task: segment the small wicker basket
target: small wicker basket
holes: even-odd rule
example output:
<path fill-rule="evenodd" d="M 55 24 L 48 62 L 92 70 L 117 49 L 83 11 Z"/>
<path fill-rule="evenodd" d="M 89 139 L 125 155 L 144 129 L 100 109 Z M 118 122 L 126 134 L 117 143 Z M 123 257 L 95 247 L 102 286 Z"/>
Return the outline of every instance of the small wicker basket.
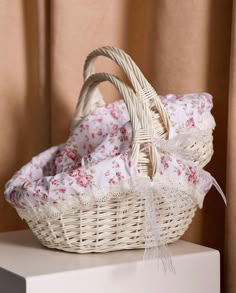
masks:
<path fill-rule="evenodd" d="M 157 93 L 150 83 L 147 80 L 132 58 L 122 50 L 118 48 L 110 46 L 106 46 L 93 50 L 87 57 L 84 66 L 84 80 L 86 80 L 89 76 L 95 72 L 94 64 L 97 58 L 100 56 L 106 57 L 114 61 L 126 74 L 135 92 L 138 99 L 145 107 L 145 112 L 150 111 L 154 128 L 155 135 L 164 139 L 168 139 L 168 136 L 170 125 L 168 114 Z M 206 166 L 210 161 L 213 154 L 213 140 L 212 129 L 209 129 L 201 139 L 196 139 L 192 141 L 184 142 L 181 144 L 182 152 L 199 166 L 202 167 Z M 78 107 L 74 117 L 73 126 L 79 123 L 88 112 L 82 112 L 80 107 Z M 96 106 L 95 103 L 86 109 L 91 112 L 91 107 Z M 96 96 L 102 97 L 98 90 L 96 90 Z M 81 106 L 80 100 L 79 103 Z"/>

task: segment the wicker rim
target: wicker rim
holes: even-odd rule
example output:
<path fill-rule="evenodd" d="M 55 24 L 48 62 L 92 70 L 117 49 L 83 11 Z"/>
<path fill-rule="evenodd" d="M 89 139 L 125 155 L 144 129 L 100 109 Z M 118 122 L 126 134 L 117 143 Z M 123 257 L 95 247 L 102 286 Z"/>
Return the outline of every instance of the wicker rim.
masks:
<path fill-rule="evenodd" d="M 130 81 L 141 103 L 145 105 L 148 110 L 144 111 L 152 111 L 154 115 L 152 115 L 154 120 L 157 119 L 162 121 L 158 121 L 164 129 L 163 130 L 166 135 L 169 131 L 169 120 L 167 112 L 154 88 L 152 87 L 136 64 L 130 56 L 122 50 L 118 48 L 110 46 L 106 46 L 97 49 L 91 52 L 87 57 L 84 66 L 84 79 L 86 80 L 89 76 L 95 72 L 94 64 L 97 57 L 102 56 L 109 58 L 121 67 L 126 74 Z M 148 100 L 153 98 L 154 105 L 153 109 L 149 109 Z"/>
<path fill-rule="evenodd" d="M 88 102 L 91 98 L 93 92 L 100 83 L 107 81 L 114 85 L 115 87 L 121 95 L 127 107 L 130 117 L 133 129 L 133 133 L 132 150 L 131 159 L 134 164 L 139 165 L 139 169 L 141 172 L 145 170 L 145 166 L 149 164 L 149 172 L 145 171 L 144 173 L 148 174 L 153 176 L 156 172 L 157 168 L 157 159 L 158 155 L 157 150 L 154 144 L 153 145 L 155 131 L 152 124 L 152 118 L 150 115 L 150 111 L 145 112 L 143 105 L 139 102 L 133 89 L 128 86 L 122 81 L 117 77 L 113 75 L 105 73 L 97 73 L 90 76 L 84 83 L 79 96 L 78 114 L 90 113 L 90 107 Z M 149 143 L 149 153 L 141 153 L 140 148 L 141 144 L 146 144 L 144 143 Z"/>

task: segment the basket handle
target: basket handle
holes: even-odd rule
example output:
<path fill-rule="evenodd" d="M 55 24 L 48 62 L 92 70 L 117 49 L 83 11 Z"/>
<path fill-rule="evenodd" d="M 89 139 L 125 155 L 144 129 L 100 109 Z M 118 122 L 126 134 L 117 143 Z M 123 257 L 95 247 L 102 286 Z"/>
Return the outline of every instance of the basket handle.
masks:
<path fill-rule="evenodd" d="M 147 103 L 149 99 L 153 99 L 154 107 L 158 112 L 160 116 L 164 126 L 166 132 L 170 131 L 169 130 L 169 120 L 168 115 L 158 95 L 155 90 L 147 80 L 139 68 L 130 56 L 122 50 L 118 48 L 110 46 L 106 46 L 93 50 L 87 57 L 84 66 L 84 80 L 86 80 L 89 76 L 95 72 L 94 64 L 97 57 L 102 56 L 108 57 L 119 65 L 123 70 L 126 74 L 130 81 L 137 95 L 142 103 Z M 98 95 L 100 93 L 97 91 Z M 152 111 L 154 109 L 149 109 Z"/>
<path fill-rule="evenodd" d="M 122 81 L 120 79 L 113 75 L 105 73 L 95 73 L 97 74 L 90 75 L 85 81 L 82 87 L 79 98 L 79 102 L 77 110 L 79 115 L 87 115 L 90 111 L 90 106 L 89 100 L 91 100 L 93 96 L 93 93 L 97 86 L 102 82 L 107 81 L 114 85 L 115 87 L 121 95 L 127 107 L 133 129 L 132 153 L 131 157 L 132 161 L 136 164 L 146 162 L 143 155 L 140 156 L 140 145 L 147 143 L 149 144 L 149 158 L 151 165 L 152 170 L 152 175 L 156 174 L 157 165 L 157 150 L 154 144 L 152 144 L 154 137 L 153 137 L 155 132 L 153 128 L 150 112 L 146 113 L 145 108 L 138 100 L 134 91 Z M 74 126 L 72 121 L 72 130 Z"/>

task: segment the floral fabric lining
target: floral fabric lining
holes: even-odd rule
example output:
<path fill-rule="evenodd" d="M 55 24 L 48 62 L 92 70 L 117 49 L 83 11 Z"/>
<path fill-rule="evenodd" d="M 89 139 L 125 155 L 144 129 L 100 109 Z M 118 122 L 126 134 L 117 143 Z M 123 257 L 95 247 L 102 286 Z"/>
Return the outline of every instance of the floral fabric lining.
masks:
<path fill-rule="evenodd" d="M 35 157 L 26 165 L 19 170 L 6 185 L 5 195 L 7 200 L 15 207 L 19 209 L 36 208 L 43 208 L 52 205 L 56 206 L 75 197 L 80 200 L 81 205 L 85 205 L 89 202 L 96 202 L 100 200 L 108 200 L 107 195 L 102 196 L 98 191 L 110 187 L 117 186 L 124 181 L 141 176 L 130 159 L 132 143 L 132 128 L 126 106 L 123 101 L 118 101 L 93 110 L 71 134 L 65 144 L 51 148 Z M 160 97 L 170 117 L 170 128 L 169 139 L 175 138 L 185 129 L 213 130 L 215 123 L 211 114 L 212 104 L 212 97 L 208 94 L 191 94 L 179 96 L 169 95 Z M 200 205 L 205 195 L 212 186 L 212 178 L 210 174 L 198 167 L 190 161 L 160 149 L 157 173 L 155 177 L 157 182 L 169 178 L 183 183 L 190 186 L 193 191 L 192 198 Z M 198 198 L 194 198 L 197 193 Z"/>

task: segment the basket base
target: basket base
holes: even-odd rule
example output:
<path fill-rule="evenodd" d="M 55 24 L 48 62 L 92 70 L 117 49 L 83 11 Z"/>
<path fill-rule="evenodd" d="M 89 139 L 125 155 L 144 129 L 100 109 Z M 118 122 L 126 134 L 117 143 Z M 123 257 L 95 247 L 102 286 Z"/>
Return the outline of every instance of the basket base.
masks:
<path fill-rule="evenodd" d="M 144 201 L 142 199 L 138 200 L 133 195 L 129 198 L 116 200 L 109 202 L 102 202 L 87 209 L 77 210 L 53 219 L 32 219 L 28 221 L 28 225 L 34 234 L 45 247 L 78 253 L 103 252 L 130 249 L 140 249 L 145 247 Z M 159 245 L 171 243 L 179 239 L 187 229 L 192 220 L 196 210 L 196 206 L 189 207 L 189 200 L 185 199 L 187 204 L 178 209 L 178 215 L 172 215 L 170 205 L 167 210 L 165 203 L 159 201 L 156 207 L 159 214 L 158 217 L 159 221 L 160 237 Z"/>

